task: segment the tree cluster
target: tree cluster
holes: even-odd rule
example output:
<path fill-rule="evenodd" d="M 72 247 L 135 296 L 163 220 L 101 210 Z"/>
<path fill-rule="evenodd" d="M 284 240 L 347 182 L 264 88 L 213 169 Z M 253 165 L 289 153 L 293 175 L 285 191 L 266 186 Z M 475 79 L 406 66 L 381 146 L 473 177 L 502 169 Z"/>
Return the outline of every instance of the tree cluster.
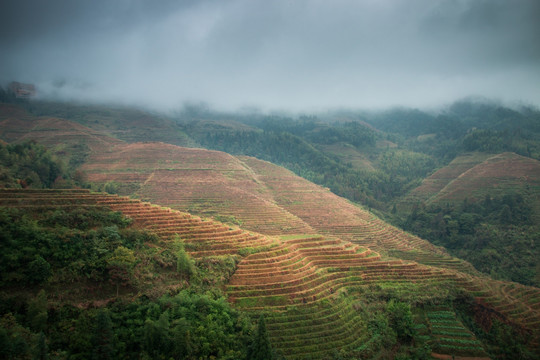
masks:
<path fill-rule="evenodd" d="M 529 285 L 540 286 L 540 280 L 537 274 L 537 260 L 540 256 L 540 250 L 536 241 L 540 233 L 538 225 L 534 223 L 532 203 L 533 199 L 521 194 L 507 194 L 499 197 L 486 196 L 483 200 L 474 202 L 466 200 L 459 205 L 433 206 L 416 205 L 402 222 L 402 227 L 438 245 L 444 246 L 454 255 L 469 261 L 479 270 L 496 278 L 510 280 Z"/>

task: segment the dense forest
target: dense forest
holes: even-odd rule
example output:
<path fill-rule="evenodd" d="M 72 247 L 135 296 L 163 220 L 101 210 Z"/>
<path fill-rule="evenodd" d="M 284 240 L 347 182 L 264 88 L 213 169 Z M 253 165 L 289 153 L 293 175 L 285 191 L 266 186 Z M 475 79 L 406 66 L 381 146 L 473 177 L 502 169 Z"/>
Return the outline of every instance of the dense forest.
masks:
<path fill-rule="evenodd" d="M 529 285 L 538 286 L 540 282 L 538 271 L 538 251 L 536 241 L 540 235 L 539 228 L 533 223 L 531 200 L 519 194 L 508 194 L 501 197 L 492 198 L 488 195 L 484 200 L 477 202 L 464 201 L 461 205 L 448 205 L 443 207 L 432 205 L 428 206 L 416 205 L 401 224 L 404 229 L 413 232 L 437 245 L 442 245 L 456 256 L 470 261 L 479 270 L 497 279 L 506 279 L 523 283 Z"/>
<path fill-rule="evenodd" d="M 0 187 L 11 188 L 9 187 L 36 188 L 67 187 L 73 186 L 69 173 L 63 163 L 54 158 L 51 154 L 45 147 L 34 142 L 27 142 L 13 145 L 5 144 L 0 144 Z"/>

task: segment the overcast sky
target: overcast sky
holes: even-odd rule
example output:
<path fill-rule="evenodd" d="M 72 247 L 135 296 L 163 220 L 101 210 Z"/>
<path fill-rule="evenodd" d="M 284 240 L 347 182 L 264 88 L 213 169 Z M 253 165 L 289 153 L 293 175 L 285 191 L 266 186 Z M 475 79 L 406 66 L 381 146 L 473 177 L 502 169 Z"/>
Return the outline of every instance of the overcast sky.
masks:
<path fill-rule="evenodd" d="M 0 5 L 0 80 L 4 86 L 10 80 L 35 83 L 43 95 L 77 99 L 125 101 L 166 109 L 178 108 L 185 102 L 205 102 L 216 108 L 232 109 L 249 106 L 271 109 L 309 110 L 343 106 L 359 108 L 401 105 L 419 107 L 445 104 L 462 97 L 476 95 L 508 101 L 519 101 L 540 105 L 540 0 L 237 0 L 159 1 L 125 0 L 1 0 Z"/>

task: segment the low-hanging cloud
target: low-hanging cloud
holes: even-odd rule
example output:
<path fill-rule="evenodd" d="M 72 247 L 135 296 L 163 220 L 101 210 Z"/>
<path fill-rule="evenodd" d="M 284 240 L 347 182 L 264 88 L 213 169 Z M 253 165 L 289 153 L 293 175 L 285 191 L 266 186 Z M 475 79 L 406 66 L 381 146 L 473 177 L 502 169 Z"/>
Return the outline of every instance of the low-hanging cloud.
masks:
<path fill-rule="evenodd" d="M 395 105 L 423 106 L 439 104 L 472 94 L 512 101 L 540 103 L 540 2 L 536 0 L 398 0 L 394 1 L 312 0 L 151 1 L 137 0 L 54 0 L 42 1 L 9 0 L 2 3 L 0 14 L 0 82 L 15 80 L 37 83 L 42 95 L 93 101 L 122 101 L 166 109 L 178 107 L 186 101 L 203 101 L 218 107 L 230 109 L 248 105 L 266 108 L 303 109 L 345 106 L 352 107 L 377 107 Z"/>

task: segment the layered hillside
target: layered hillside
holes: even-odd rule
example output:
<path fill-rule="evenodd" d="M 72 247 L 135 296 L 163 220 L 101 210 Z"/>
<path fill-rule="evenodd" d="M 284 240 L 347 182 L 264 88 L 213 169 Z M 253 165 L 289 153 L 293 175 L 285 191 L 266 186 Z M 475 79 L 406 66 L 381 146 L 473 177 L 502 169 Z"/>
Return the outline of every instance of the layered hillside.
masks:
<path fill-rule="evenodd" d="M 455 159 L 447 166 L 441 169 L 428 178 L 424 180 L 421 186 L 415 189 L 401 201 L 403 205 L 408 204 L 409 206 L 419 202 L 443 205 L 447 203 L 455 204 L 467 199 L 473 202 L 484 199 L 486 195 L 493 197 L 503 196 L 509 193 L 525 193 L 538 201 L 538 197 L 540 193 L 540 161 L 512 153 L 507 152 L 495 155 L 490 155 L 482 153 L 471 153 L 463 155 Z"/>
<path fill-rule="evenodd" d="M 120 193 L 133 196 L 165 206 L 206 216 L 218 216 L 223 220 L 239 224 L 248 229 L 267 234 L 302 233 L 314 233 L 313 228 L 293 214 L 283 209 L 274 202 L 266 186 L 254 177 L 253 171 L 238 159 L 225 153 L 201 149 L 185 148 L 162 143 L 137 143 L 117 146 L 112 151 L 92 155 L 82 169 L 88 173 L 89 181 L 102 182 L 112 181 L 119 184 Z"/>
<path fill-rule="evenodd" d="M 161 239 L 159 243 L 147 242 L 148 253 L 139 264 L 148 292 L 155 279 L 157 292 L 177 292 L 186 283 L 173 270 L 176 257 L 170 253 L 178 241 L 198 264 L 213 267 L 219 273 L 219 264 L 227 262 L 234 267 L 205 282 L 208 287 L 226 294 L 231 305 L 254 316 L 265 314 L 272 345 L 290 359 L 335 357 L 336 350 L 362 358 L 381 357 L 384 336 L 396 336 L 396 330 L 389 331 L 393 303 L 408 304 L 413 308 L 415 344 L 425 341 L 439 358 L 455 356 L 485 357 L 488 341 L 470 332 L 476 326 L 487 332 L 492 331 L 493 324 L 502 323 L 528 339 L 527 347 L 538 350 L 540 322 L 540 294 L 538 288 L 494 280 L 477 272 L 469 263 L 450 256 L 444 249 L 387 224 L 368 211 L 281 167 L 251 157 L 233 156 L 222 152 L 182 147 L 161 142 L 127 143 L 105 135 L 107 126 L 99 120 L 92 127 L 103 127 L 103 133 L 69 121 L 48 117 L 36 117 L 5 104 L 1 137 L 9 142 L 37 139 L 61 152 L 64 143 L 67 157 L 80 144 L 85 144 L 83 169 L 88 175 L 88 181 L 99 184 L 110 183 L 124 197 L 90 193 L 83 190 L 57 191 L 0 191 L 0 206 L 33 211 L 89 207 L 103 207 L 120 212 L 133 221 L 133 227 L 151 232 Z M 474 155 L 460 160 L 425 183 L 426 191 L 418 196 L 435 201 L 463 201 L 462 188 L 470 189 L 469 199 L 482 199 L 484 189 L 518 189 L 532 193 L 537 191 L 537 166 L 534 160 L 507 153 L 495 156 Z M 473 312 L 474 326 L 462 322 L 456 303 Z M 153 277 L 146 265 L 163 264 L 167 271 Z M 140 139 L 126 129 L 124 135 L 115 124 L 116 134 L 129 141 Z M 94 291 L 83 306 L 102 306 Z M 114 294 L 110 285 L 104 301 L 112 299 Z M 80 122 L 92 123 L 88 117 Z M 85 294 L 80 290 L 78 300 Z"/>
<path fill-rule="evenodd" d="M 35 141 L 51 149 L 54 154 L 67 161 L 73 166 L 77 166 L 81 164 L 89 153 L 95 153 L 108 150 L 114 146 L 122 143 L 122 141 L 72 121 L 53 117 L 38 117 L 17 106 L 6 104 L 0 104 L 0 139 L 10 143 L 19 143 L 27 141 Z"/>
<path fill-rule="evenodd" d="M 10 143 L 33 140 L 45 146 L 54 148 L 62 145 L 67 146 L 82 145 L 86 145 L 91 151 L 95 152 L 108 149 L 113 146 L 122 143 L 122 141 L 106 135 L 103 132 L 97 131 L 72 121 L 53 117 L 40 117 L 32 115 L 23 109 L 17 106 L 6 104 L 0 104 L 0 138 Z"/>
<path fill-rule="evenodd" d="M 371 250 L 341 239 L 317 235 L 287 235 L 279 237 L 268 237 L 166 208 L 123 197 L 92 193 L 82 190 L 2 190 L 0 194 L 0 206 L 27 211 L 36 210 L 99 207 L 106 207 L 120 212 L 133 220 L 133 226 L 155 232 L 164 244 L 180 240 L 184 242 L 189 253 L 197 259 L 217 259 L 221 256 L 234 256 L 241 259 L 226 286 L 226 292 L 234 307 L 257 314 L 264 313 L 267 319 L 269 335 L 273 346 L 290 359 L 323 358 L 335 350 L 352 352 L 360 356 L 368 354 L 376 348 L 368 346 L 373 336 L 369 318 L 370 311 L 381 311 L 379 307 L 385 296 L 394 296 L 415 304 L 437 303 L 446 299 L 453 293 L 463 291 L 476 301 L 478 322 L 487 329 L 494 320 L 501 319 L 528 335 L 533 347 L 537 346 L 540 326 L 540 289 L 510 283 L 494 281 L 488 278 L 469 275 L 452 270 L 423 265 L 409 261 L 386 259 Z M 483 345 L 456 317 L 455 310 L 445 305 L 415 312 L 415 323 L 438 356 L 442 354 L 481 357 L 486 355 Z M 175 288 L 169 277 L 169 289 Z"/>
<path fill-rule="evenodd" d="M 33 102 L 31 108 L 33 113 L 40 116 L 60 118 L 75 122 L 111 137 L 127 142 L 150 141 L 162 141 L 183 146 L 189 146 L 194 144 L 192 140 L 184 134 L 174 121 L 159 115 L 131 107 L 96 105 L 91 105 L 48 102 Z"/>
<path fill-rule="evenodd" d="M 425 248 L 435 252 L 443 251 L 422 240 L 403 233 L 392 227 L 385 229 L 381 221 L 368 212 L 323 188 L 300 178 L 284 168 L 249 157 L 235 157 L 222 152 L 185 148 L 162 143 L 137 143 L 117 146 L 113 150 L 91 156 L 83 167 L 91 181 L 100 182 L 111 181 L 118 182 L 125 193 L 165 206 L 209 216 L 216 214 L 232 216 L 247 229 L 272 234 L 325 232 L 353 238 L 363 245 L 379 248 L 383 247 L 404 249 Z M 385 233 L 386 237 L 378 235 Z"/>
<path fill-rule="evenodd" d="M 407 209 L 420 202 L 429 202 L 432 198 L 436 197 L 438 193 L 453 181 L 459 177 L 468 170 L 481 163 L 493 155 L 481 153 L 468 153 L 457 157 L 446 166 L 440 169 L 430 176 L 422 181 L 422 184 L 418 187 L 414 189 L 399 202 L 399 206 L 400 210 Z"/>
<path fill-rule="evenodd" d="M 508 193 L 525 193 L 538 201 L 540 193 L 540 161 L 529 158 L 512 153 L 503 153 L 490 157 L 481 163 L 465 171 L 457 177 L 437 193 L 430 201 L 431 203 L 460 202 L 467 198 L 472 201 L 481 200 L 487 195 L 494 197 L 504 195 Z"/>
<path fill-rule="evenodd" d="M 342 238 L 379 252 L 389 253 L 430 265 L 434 264 L 476 274 L 471 265 L 450 256 L 442 249 L 389 225 L 368 212 L 331 192 L 304 179 L 281 167 L 249 157 L 235 157 L 221 152 L 186 148 L 160 143 L 136 143 L 116 146 L 113 150 L 92 155 L 83 167 L 90 181 L 103 183 L 112 181 L 118 184 L 121 193 L 172 208 L 205 216 L 214 216 L 219 220 L 240 224 L 244 228 L 265 234 L 310 234 L 321 233 Z"/>

